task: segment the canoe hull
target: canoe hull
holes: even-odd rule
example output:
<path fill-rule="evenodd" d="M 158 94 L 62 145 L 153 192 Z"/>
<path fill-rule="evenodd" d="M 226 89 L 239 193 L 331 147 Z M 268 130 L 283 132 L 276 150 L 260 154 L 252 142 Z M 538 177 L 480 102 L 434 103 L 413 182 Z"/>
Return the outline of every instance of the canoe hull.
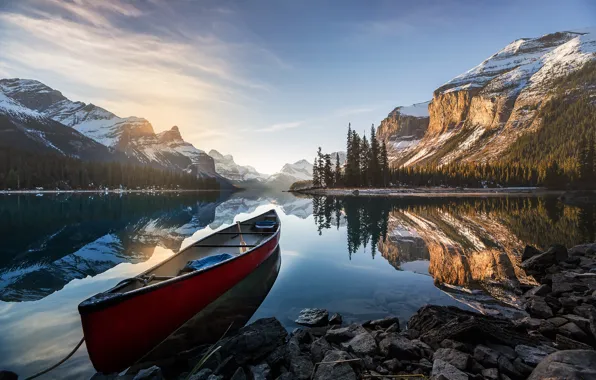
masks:
<path fill-rule="evenodd" d="M 262 245 L 224 264 L 164 285 L 109 306 L 80 314 L 88 352 L 93 365 L 97 371 L 105 373 L 118 372 L 128 367 L 166 338 L 175 330 L 248 275 L 271 255 L 279 244 L 279 228 L 276 233 Z"/>

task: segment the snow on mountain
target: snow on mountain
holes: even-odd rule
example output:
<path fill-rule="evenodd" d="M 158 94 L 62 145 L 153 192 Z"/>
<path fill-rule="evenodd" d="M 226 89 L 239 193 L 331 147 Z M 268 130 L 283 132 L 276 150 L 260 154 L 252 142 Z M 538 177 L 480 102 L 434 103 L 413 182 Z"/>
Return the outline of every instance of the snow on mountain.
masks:
<path fill-rule="evenodd" d="M 234 160 L 232 155 L 223 155 L 219 152 L 215 150 L 211 150 L 208 154 L 215 160 L 215 170 L 224 177 L 234 182 L 256 181 L 260 182 L 266 179 L 267 175 L 259 173 L 256 169 L 251 166 L 246 166 L 238 165 Z"/>
<path fill-rule="evenodd" d="M 541 121 L 536 118 L 543 104 L 552 96 L 554 81 L 577 70 L 596 57 L 596 28 L 559 32 L 536 38 L 523 38 L 513 42 L 475 67 L 449 81 L 435 91 L 427 109 L 428 113 L 422 113 L 424 107 L 398 107 L 380 124 L 378 136 L 389 143 L 392 162 L 399 165 L 413 165 L 423 163 L 445 164 L 459 160 L 479 162 L 486 162 L 499 159 L 503 153 L 521 134 L 538 129 Z"/>
<path fill-rule="evenodd" d="M 9 114 L 53 120 L 57 124 L 70 127 L 111 150 L 121 152 L 130 158 L 141 163 L 161 168 L 183 170 L 201 177 L 215 177 L 225 187 L 231 187 L 228 181 L 216 172 L 213 159 L 208 155 L 182 139 L 178 127 L 156 134 L 152 126 L 146 119 L 135 117 L 122 118 L 96 105 L 70 100 L 57 91 L 38 81 L 18 78 L 0 80 L 0 109 Z"/>
<path fill-rule="evenodd" d="M 302 159 L 292 164 L 285 164 L 280 171 L 268 177 L 266 181 L 267 185 L 271 187 L 283 189 L 288 189 L 291 184 L 298 181 L 312 180 L 312 169 L 313 165 L 306 160 Z"/>

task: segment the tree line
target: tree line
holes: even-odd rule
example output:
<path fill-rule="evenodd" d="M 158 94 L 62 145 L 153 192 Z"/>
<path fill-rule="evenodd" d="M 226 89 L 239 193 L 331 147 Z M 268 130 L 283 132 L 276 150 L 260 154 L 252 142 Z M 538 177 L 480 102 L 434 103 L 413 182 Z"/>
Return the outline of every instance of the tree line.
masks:
<path fill-rule="evenodd" d="M 346 160 L 342 168 L 338 153 L 335 158 L 335 165 L 332 164 L 332 157 L 328 154 L 323 154 L 319 146 L 313 165 L 313 187 L 324 187 L 328 188 L 339 187 L 385 187 L 389 185 L 390 171 L 386 143 L 377 139 L 374 124 L 371 126 L 370 143 L 365 134 L 361 137 L 356 131 L 351 129 L 351 124 L 349 124 L 347 137 Z"/>
<path fill-rule="evenodd" d="M 9 189 L 14 190 L 42 188 L 67 190 L 74 189 L 102 189 L 109 188 L 144 189 L 152 187 L 163 189 L 207 189 L 219 190 L 219 185 L 214 178 L 200 178 L 184 172 L 159 169 L 148 166 L 142 166 L 112 162 L 94 162 L 82 161 L 74 158 L 51 154 L 41 154 L 25 151 L 9 149 L 0 149 L 0 189 Z"/>

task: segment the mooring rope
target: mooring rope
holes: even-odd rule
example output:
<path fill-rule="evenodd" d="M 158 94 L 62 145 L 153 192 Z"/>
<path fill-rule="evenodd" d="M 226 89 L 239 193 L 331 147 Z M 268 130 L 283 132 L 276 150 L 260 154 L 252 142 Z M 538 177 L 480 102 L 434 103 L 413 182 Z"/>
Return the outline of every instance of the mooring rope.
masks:
<path fill-rule="evenodd" d="M 83 336 L 74 349 L 65 357 L 57 363 L 50 367 L 29 377 L 28 377 L 24 380 L 30 380 L 38 377 L 46 373 L 47 373 L 56 368 L 62 364 L 66 361 L 79 349 L 83 342 L 84 342 L 85 338 Z"/>

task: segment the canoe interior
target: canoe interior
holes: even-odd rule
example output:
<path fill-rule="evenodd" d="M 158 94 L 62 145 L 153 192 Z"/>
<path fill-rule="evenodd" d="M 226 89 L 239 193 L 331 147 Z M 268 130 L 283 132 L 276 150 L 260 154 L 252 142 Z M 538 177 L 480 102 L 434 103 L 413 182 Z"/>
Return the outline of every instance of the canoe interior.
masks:
<path fill-rule="evenodd" d="M 157 284 L 180 275 L 180 270 L 190 261 L 204 258 L 215 255 L 227 253 L 233 256 L 231 259 L 244 254 L 249 254 L 253 248 L 258 246 L 276 232 L 279 227 L 279 220 L 276 212 L 272 210 L 253 218 L 240 223 L 240 232 L 236 223 L 207 237 L 198 241 L 160 264 L 137 276 L 146 278 L 154 275 L 156 279 L 147 282 L 146 284 L 141 281 L 134 281 L 122 286 L 118 286 L 112 289 L 111 293 L 126 293 L 140 288 Z M 267 232 L 262 232 L 254 230 L 254 224 L 259 221 L 270 221 L 272 220 L 276 221 L 276 227 L 273 231 Z M 247 247 L 242 247 L 245 243 Z"/>

